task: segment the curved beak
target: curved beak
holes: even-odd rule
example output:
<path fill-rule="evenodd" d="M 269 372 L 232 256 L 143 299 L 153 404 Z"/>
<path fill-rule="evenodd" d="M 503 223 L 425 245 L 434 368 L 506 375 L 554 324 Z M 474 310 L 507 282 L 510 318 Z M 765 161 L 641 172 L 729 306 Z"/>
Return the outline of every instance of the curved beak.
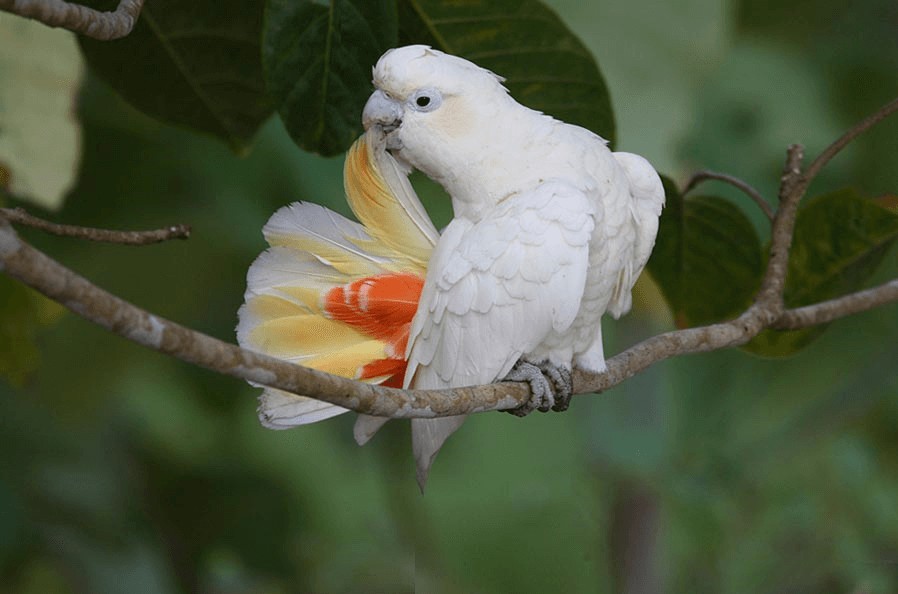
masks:
<path fill-rule="evenodd" d="M 363 129 L 367 130 L 374 125 L 380 126 L 384 132 L 388 134 L 398 128 L 401 123 L 402 109 L 401 105 L 396 101 L 387 96 L 382 90 L 376 90 L 369 98 L 364 108 L 362 116 Z"/>

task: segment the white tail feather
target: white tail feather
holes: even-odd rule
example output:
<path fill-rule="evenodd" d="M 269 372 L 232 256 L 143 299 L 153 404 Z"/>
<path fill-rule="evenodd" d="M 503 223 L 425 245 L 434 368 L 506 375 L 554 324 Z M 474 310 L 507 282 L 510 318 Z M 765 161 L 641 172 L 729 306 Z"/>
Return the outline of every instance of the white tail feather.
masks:
<path fill-rule="evenodd" d="M 280 430 L 324 420 L 349 411 L 348 409 L 310 398 L 295 395 L 275 389 L 266 388 L 259 397 L 259 403 L 258 412 L 260 423 L 267 428 Z"/>

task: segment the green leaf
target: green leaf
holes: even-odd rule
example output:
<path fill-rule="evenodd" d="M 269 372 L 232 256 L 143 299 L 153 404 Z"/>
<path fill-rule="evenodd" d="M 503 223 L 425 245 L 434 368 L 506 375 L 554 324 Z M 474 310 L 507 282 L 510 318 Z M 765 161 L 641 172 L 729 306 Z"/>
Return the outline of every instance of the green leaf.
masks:
<path fill-rule="evenodd" d="M 887 251 L 898 237 L 898 215 L 873 201 L 862 198 L 852 190 L 843 190 L 810 199 L 798 212 L 789 263 L 784 296 L 786 306 L 790 308 L 799 307 L 831 299 L 861 289 L 877 268 Z M 785 332 L 765 331 L 744 347 L 747 351 L 766 356 L 788 356 L 810 343 L 824 331 L 825 325 L 808 329 Z"/>
<path fill-rule="evenodd" d="M 594 58 L 582 43 L 564 24 L 553 11 L 535 0 L 471 0 L 464 2 L 445 0 L 399 0 L 401 36 L 403 43 L 426 43 L 446 52 L 463 57 L 506 78 L 506 85 L 516 100 L 523 104 L 567 122 L 585 127 L 615 143 L 615 125 L 609 92 Z"/>
<path fill-rule="evenodd" d="M 74 116 L 73 109 L 83 74 L 83 61 L 77 51 L 75 35 L 63 30 L 49 28 L 37 22 L 0 12 L 0 189 L 47 209 L 58 209 L 77 177 L 81 147 L 81 128 Z"/>
<path fill-rule="evenodd" d="M 15 386 L 21 386 L 38 367 L 40 360 L 40 355 L 36 342 L 37 334 L 41 327 L 53 323 L 64 311 L 62 307 L 30 289 L 7 277 L 0 275 L 0 378 Z"/>
<path fill-rule="evenodd" d="M 658 238 L 647 267 L 660 288 L 672 310 L 678 327 L 688 327 L 721 321 L 738 315 L 749 305 L 759 286 L 762 273 L 762 259 L 760 242 L 750 221 L 735 205 L 721 198 L 710 196 L 682 197 L 671 180 L 663 178 L 667 200 L 660 220 Z"/>
<path fill-rule="evenodd" d="M 331 0 L 327 5 L 307 0 L 269 0 L 266 4 L 265 28 L 262 51 L 266 82 L 290 136 L 303 148 L 328 156 L 336 155 L 344 151 L 362 133 L 361 112 L 371 91 L 371 69 L 381 54 L 397 43 L 397 17 L 395 0 Z"/>
<path fill-rule="evenodd" d="M 271 112 L 270 102 L 265 92 L 260 56 L 263 3 L 240 0 L 153 0 L 145 5 L 135 28 L 129 36 L 115 41 L 98 41 L 82 37 L 81 44 L 90 66 L 135 107 L 156 118 L 216 136 L 238 151 L 245 151 L 253 135 Z M 90 5 L 108 11 L 118 3 L 110 0 L 94 0 Z"/>

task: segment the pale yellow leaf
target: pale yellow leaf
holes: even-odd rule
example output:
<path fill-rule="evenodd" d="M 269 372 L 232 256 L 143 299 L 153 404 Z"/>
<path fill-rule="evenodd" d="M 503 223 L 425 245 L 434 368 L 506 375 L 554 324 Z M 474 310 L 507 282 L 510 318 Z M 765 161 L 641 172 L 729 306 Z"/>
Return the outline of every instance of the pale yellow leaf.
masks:
<path fill-rule="evenodd" d="M 60 207 L 68 191 L 75 182 L 80 156 L 81 133 L 75 114 L 75 103 L 84 70 L 83 61 L 74 34 L 61 29 L 52 29 L 34 21 L 0 12 L 0 172 L 0 181 L 5 189 L 14 195 L 49 209 Z"/>

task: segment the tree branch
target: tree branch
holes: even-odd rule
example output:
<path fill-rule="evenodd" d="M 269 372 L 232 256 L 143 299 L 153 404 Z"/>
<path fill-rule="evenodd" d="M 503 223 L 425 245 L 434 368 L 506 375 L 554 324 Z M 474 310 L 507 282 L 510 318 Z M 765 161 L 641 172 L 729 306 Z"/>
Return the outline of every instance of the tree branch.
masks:
<path fill-rule="evenodd" d="M 298 366 L 283 360 L 240 348 L 147 312 L 107 292 L 53 260 L 21 239 L 6 220 L 0 218 L 0 270 L 58 302 L 76 314 L 134 342 L 190 363 L 233 377 L 298 394 L 306 395 L 370 415 L 400 418 L 426 418 L 517 407 L 529 398 L 529 389 L 526 384 L 507 383 L 440 391 L 436 396 L 421 390 L 406 391 L 363 383 Z"/>
<path fill-rule="evenodd" d="M 120 0 L 118 7 L 112 12 L 101 12 L 82 5 L 59 0 L 0 0 L 0 9 L 24 17 L 34 19 L 51 27 L 60 27 L 100 40 L 113 40 L 127 36 L 133 30 L 145 0 Z"/>
<path fill-rule="evenodd" d="M 10 222 L 34 228 L 55 235 L 101 242 L 105 242 L 126 245 L 145 245 L 162 242 L 172 239 L 186 239 L 190 237 L 191 229 L 189 225 L 180 224 L 156 230 L 140 231 L 119 231 L 53 223 L 31 215 L 21 208 L 0 208 L 0 218 L 5 218 Z"/>
<path fill-rule="evenodd" d="M 18 236 L 6 218 L 0 217 L 0 270 L 39 291 L 79 315 L 130 340 L 195 365 L 269 387 L 326 401 L 364 414 L 396 418 L 428 418 L 516 408 L 530 399 L 528 384 L 504 382 L 489 385 L 443 390 L 400 390 L 353 381 L 240 348 L 153 315 L 97 287 L 26 243 Z M 876 287 L 817 304 L 786 310 L 782 299 L 789 253 L 799 202 L 815 172 L 810 168 L 802 175 L 803 148 L 795 144 L 789 148 L 779 194 L 781 200 L 774 216 L 768 265 L 756 300 L 743 314 L 732 320 L 707 326 L 669 332 L 648 339 L 607 360 L 607 370 L 597 375 L 574 369 L 574 393 L 601 392 L 615 386 L 657 362 L 679 355 L 709 351 L 744 344 L 766 328 L 798 330 L 898 301 L 898 279 Z M 891 103 L 843 136 L 853 138 L 897 109 L 898 101 Z M 811 164 L 824 163 L 848 144 L 838 140 Z"/>
<path fill-rule="evenodd" d="M 794 330 L 830 322 L 839 318 L 870 310 L 883 305 L 898 301 L 898 278 L 870 289 L 860 291 L 827 301 L 803 307 L 787 310 L 770 328 L 778 330 Z"/>

